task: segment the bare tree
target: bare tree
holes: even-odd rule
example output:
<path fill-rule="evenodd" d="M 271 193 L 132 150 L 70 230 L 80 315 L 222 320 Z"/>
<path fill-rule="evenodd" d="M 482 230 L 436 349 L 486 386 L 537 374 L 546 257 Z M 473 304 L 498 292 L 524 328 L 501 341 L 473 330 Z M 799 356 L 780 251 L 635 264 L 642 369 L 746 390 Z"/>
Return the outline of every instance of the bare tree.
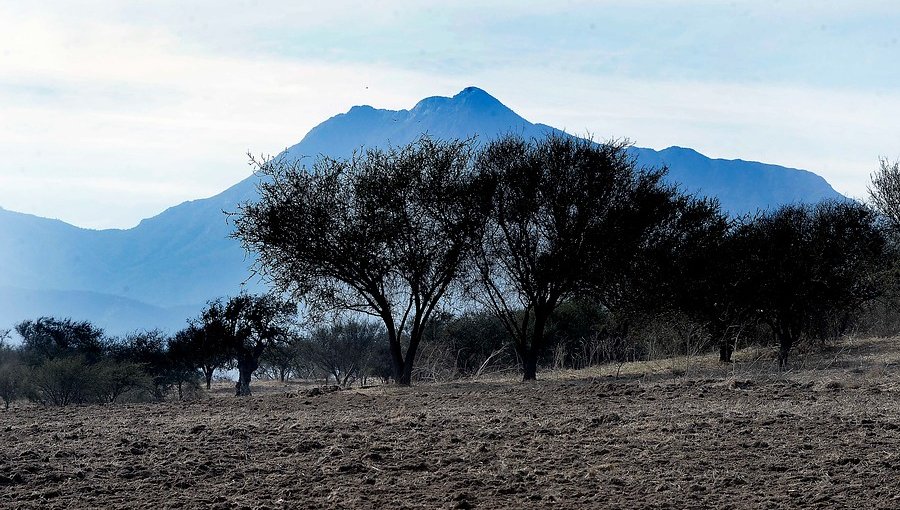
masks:
<path fill-rule="evenodd" d="M 273 295 L 253 295 L 242 293 L 227 300 L 217 299 L 209 302 L 196 323 L 208 341 L 220 343 L 222 349 L 234 361 L 240 377 L 236 385 L 236 396 L 250 396 L 250 383 L 254 372 L 259 366 L 259 361 L 264 351 L 276 342 L 286 340 L 292 318 L 296 315 L 296 306 Z"/>
<path fill-rule="evenodd" d="M 427 324 L 455 279 L 462 265 L 481 236 L 492 186 L 490 181 L 472 171 L 473 147 L 472 141 L 438 141 L 425 137 L 405 147 L 386 149 L 370 149 L 347 160 L 319 158 L 309 170 L 299 162 L 280 159 L 254 161 L 261 176 L 259 203 L 243 203 L 237 216 L 235 237 L 241 239 L 245 248 L 258 255 L 256 269 L 271 280 L 279 290 L 288 291 L 304 300 L 312 312 L 355 311 L 379 318 L 385 324 L 396 383 L 410 385 L 414 360 Z"/>
<path fill-rule="evenodd" d="M 289 378 L 299 364 L 298 359 L 301 355 L 299 346 L 300 340 L 299 336 L 291 335 L 284 341 L 275 343 L 265 350 L 260 359 L 260 365 L 259 370 L 264 371 L 266 375 L 283 383 Z"/>
<path fill-rule="evenodd" d="M 638 302 L 639 293 L 649 288 L 647 275 L 659 274 L 654 263 L 664 251 L 656 249 L 672 236 L 680 235 L 681 219 L 696 216 L 699 222 L 718 210 L 683 196 L 673 187 L 664 183 L 665 169 L 638 169 L 624 142 L 598 144 L 588 140 L 555 134 L 542 140 L 528 141 L 512 135 L 487 145 L 479 160 L 479 167 L 497 180 L 489 223 L 477 261 L 478 290 L 472 295 L 488 306 L 502 321 L 512 336 L 520 359 L 525 380 L 535 380 L 538 358 L 547 343 L 546 330 L 553 311 L 562 303 L 578 295 L 594 295 L 607 308 L 619 308 Z M 687 207 L 699 208 L 701 214 L 691 215 L 680 214 Z"/>
<path fill-rule="evenodd" d="M 363 371 L 367 368 L 380 338 L 384 337 L 384 330 L 376 323 L 350 319 L 333 324 L 329 326 L 316 328 L 305 342 L 304 354 L 326 373 L 332 376 L 337 384 L 347 387 L 363 375 Z"/>
<path fill-rule="evenodd" d="M 869 196 L 872 204 L 890 223 L 892 228 L 895 232 L 900 231 L 900 160 L 892 162 L 885 158 L 880 158 L 880 168 L 871 175 L 871 182 L 868 187 Z"/>

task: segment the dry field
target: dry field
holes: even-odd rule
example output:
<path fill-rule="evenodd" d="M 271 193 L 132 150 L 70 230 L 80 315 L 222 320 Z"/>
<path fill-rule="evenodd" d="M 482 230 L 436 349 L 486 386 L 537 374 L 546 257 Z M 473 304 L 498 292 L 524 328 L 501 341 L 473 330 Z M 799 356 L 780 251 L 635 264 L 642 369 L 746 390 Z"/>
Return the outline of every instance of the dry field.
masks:
<path fill-rule="evenodd" d="M 214 393 L 194 402 L 76 407 L 57 410 L 22 404 L 0 415 L 0 506 L 7 508 L 511 508 L 900 508 L 900 340 L 870 340 L 846 343 L 826 354 L 798 356 L 793 370 L 780 375 L 773 371 L 768 352 L 742 352 L 734 367 L 722 368 L 711 358 L 680 359 L 622 366 L 589 371 L 540 374 L 537 385 L 501 379 L 320 393 L 297 387 L 259 386 L 255 397 L 240 399 Z"/>

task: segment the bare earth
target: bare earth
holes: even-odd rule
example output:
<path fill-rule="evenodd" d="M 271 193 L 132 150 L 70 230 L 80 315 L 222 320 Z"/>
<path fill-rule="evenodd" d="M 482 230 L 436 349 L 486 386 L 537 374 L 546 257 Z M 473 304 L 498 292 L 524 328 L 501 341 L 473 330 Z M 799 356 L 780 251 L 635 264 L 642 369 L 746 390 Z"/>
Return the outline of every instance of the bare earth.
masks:
<path fill-rule="evenodd" d="M 615 369 L 539 375 L 546 379 L 530 385 L 507 380 L 419 385 L 412 388 L 376 388 L 320 393 L 293 387 L 285 394 L 261 385 L 256 396 L 244 399 L 215 394 L 195 402 L 75 407 L 58 410 L 23 404 L 0 414 L 0 506 L 8 508 L 433 508 L 900 508 L 900 395 L 895 352 L 897 340 L 863 343 L 799 363 L 810 365 L 779 376 L 750 358 L 724 370 L 708 358 L 676 362 L 622 368 L 619 379 L 610 375 Z"/>

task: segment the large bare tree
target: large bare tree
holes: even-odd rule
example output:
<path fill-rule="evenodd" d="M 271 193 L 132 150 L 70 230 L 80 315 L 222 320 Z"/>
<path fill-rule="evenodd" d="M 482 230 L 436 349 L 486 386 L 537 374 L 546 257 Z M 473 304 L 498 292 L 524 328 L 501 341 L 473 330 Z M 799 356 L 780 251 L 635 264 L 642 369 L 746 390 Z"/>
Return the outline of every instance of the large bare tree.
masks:
<path fill-rule="evenodd" d="M 719 212 L 716 204 L 691 199 L 663 181 L 666 169 L 640 169 L 627 151 L 627 142 L 600 143 L 563 135 L 552 135 L 544 139 L 528 141 L 516 136 L 507 136 L 487 145 L 478 160 L 480 169 L 497 180 L 488 227 L 476 262 L 477 284 L 473 294 L 498 316 L 513 337 L 525 380 L 535 380 L 539 355 L 547 343 L 546 328 L 554 310 L 563 302 L 579 295 L 591 295 L 610 309 L 646 304 L 664 255 L 679 246 L 678 238 L 697 223 L 711 224 Z"/>
<path fill-rule="evenodd" d="M 243 204 L 237 216 L 235 235 L 247 250 L 258 255 L 256 269 L 279 288 L 301 298 L 312 312 L 352 311 L 378 317 L 386 327 L 395 380 L 402 385 L 410 384 L 415 356 L 427 324 L 458 275 L 461 266 L 481 237 L 493 184 L 473 170 L 473 141 L 439 141 L 424 137 L 404 147 L 364 150 L 347 159 L 318 158 L 309 170 L 301 162 L 277 158 L 256 162 L 261 179 L 259 202 Z"/>

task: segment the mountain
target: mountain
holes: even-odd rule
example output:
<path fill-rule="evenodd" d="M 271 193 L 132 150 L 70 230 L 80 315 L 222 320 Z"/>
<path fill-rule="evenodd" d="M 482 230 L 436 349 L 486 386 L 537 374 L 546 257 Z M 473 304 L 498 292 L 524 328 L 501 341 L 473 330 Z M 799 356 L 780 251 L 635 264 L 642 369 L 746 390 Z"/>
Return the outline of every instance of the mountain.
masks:
<path fill-rule="evenodd" d="M 844 196 L 835 191 L 821 176 L 809 171 L 755 162 L 739 160 L 711 159 L 690 148 L 670 147 L 661 151 L 638 148 L 631 149 L 640 163 L 647 166 L 669 166 L 669 180 L 678 183 L 691 193 L 717 197 L 725 211 L 736 216 L 787 204 L 802 202 L 811 203 L 826 199 L 847 200 Z"/>
<path fill-rule="evenodd" d="M 115 334 L 138 330 L 158 328 L 170 332 L 176 331 L 185 325 L 185 318 L 197 314 L 196 306 L 170 307 L 158 307 L 121 297 L 101 293 L 82 291 L 37 290 L 5 287 L 0 287 L 0 316 L 8 318 L 3 326 L 7 328 L 24 318 L 35 318 L 52 310 L 52 315 L 90 321 Z"/>
<path fill-rule="evenodd" d="M 127 230 L 87 230 L 61 222 L 0 209 L 0 328 L 41 315 L 59 315 L 91 320 L 117 334 L 137 327 L 175 329 L 188 317 L 197 313 L 209 298 L 237 293 L 241 288 L 260 290 L 262 283 L 249 277 L 250 260 L 235 240 L 228 238 L 231 228 L 223 211 L 235 211 L 239 203 L 255 198 L 257 177 L 251 176 L 214 197 L 179 204 Z M 549 126 L 529 122 L 481 89 L 469 87 L 452 97 L 426 97 L 409 110 L 385 110 L 359 105 L 316 126 L 297 144 L 285 150 L 284 156 L 312 161 L 317 156 L 346 157 L 362 146 L 403 145 L 426 133 L 437 138 L 466 138 L 475 136 L 484 141 L 511 132 L 530 139 L 558 131 Z M 724 209 L 735 215 L 793 202 L 813 202 L 827 198 L 843 198 L 821 177 L 811 172 L 747 161 L 711 159 L 690 149 L 673 147 L 660 151 L 632 147 L 631 152 L 642 166 L 669 166 L 669 178 L 690 191 L 718 197 Z"/>

